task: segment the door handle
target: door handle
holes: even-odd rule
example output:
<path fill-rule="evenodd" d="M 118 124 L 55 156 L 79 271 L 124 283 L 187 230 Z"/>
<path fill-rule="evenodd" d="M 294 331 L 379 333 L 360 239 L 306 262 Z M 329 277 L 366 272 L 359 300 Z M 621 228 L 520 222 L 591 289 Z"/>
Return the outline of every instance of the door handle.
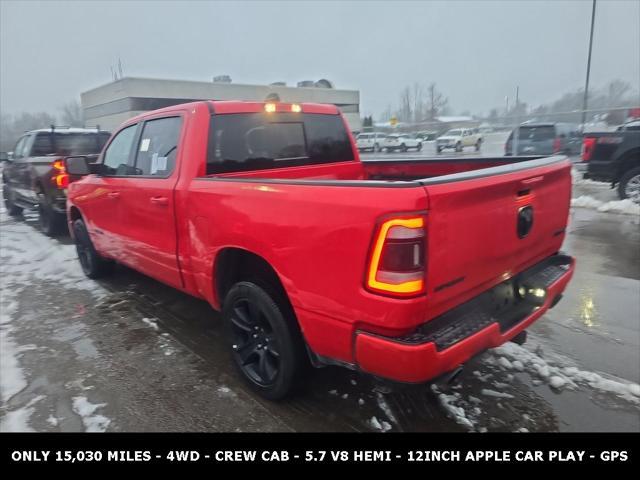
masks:
<path fill-rule="evenodd" d="M 165 206 L 168 205 L 168 198 L 166 197 L 158 196 L 156 197 L 151 197 L 150 200 L 151 203 L 157 205 Z"/>
<path fill-rule="evenodd" d="M 120 196 L 120 192 L 110 192 L 106 194 L 108 195 L 107 196 L 112 199 L 118 199 Z"/>

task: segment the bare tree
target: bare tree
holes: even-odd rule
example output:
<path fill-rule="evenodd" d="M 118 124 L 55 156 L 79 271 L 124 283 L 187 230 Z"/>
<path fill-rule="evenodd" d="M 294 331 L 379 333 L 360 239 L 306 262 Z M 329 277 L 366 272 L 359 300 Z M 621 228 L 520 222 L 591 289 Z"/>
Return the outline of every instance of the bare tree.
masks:
<path fill-rule="evenodd" d="M 424 107 L 424 102 L 423 95 L 424 91 L 423 86 L 417 83 L 414 83 L 412 92 L 413 96 L 413 122 L 418 123 L 422 120 Z"/>
<path fill-rule="evenodd" d="M 412 118 L 413 110 L 413 98 L 411 88 L 407 85 L 402 91 L 400 95 L 400 107 L 397 115 L 400 121 L 407 122 L 411 122 Z"/>
<path fill-rule="evenodd" d="M 73 100 L 63 105 L 60 109 L 61 113 L 61 121 L 63 125 L 68 126 L 76 127 L 80 127 L 84 126 L 84 118 L 82 108 L 80 104 L 77 100 Z"/>
<path fill-rule="evenodd" d="M 45 112 L 31 113 L 23 112 L 15 115 L 2 114 L 0 121 L 0 151 L 12 151 L 15 144 L 18 139 L 24 132 L 40 128 L 46 128 L 55 123 L 56 120 L 54 116 Z"/>
<path fill-rule="evenodd" d="M 431 83 L 428 88 L 427 95 L 427 99 L 428 103 L 427 108 L 427 115 L 429 120 L 432 121 L 446 108 L 448 103 L 448 99 L 440 92 L 436 88 L 436 83 Z"/>

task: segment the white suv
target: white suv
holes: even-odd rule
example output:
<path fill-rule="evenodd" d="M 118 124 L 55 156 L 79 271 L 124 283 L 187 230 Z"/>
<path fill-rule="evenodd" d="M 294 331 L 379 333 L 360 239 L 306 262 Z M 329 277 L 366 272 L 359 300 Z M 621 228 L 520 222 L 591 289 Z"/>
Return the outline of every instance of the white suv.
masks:
<path fill-rule="evenodd" d="M 359 151 L 371 150 L 373 152 L 377 152 L 381 151 L 383 142 L 386 136 L 386 134 L 378 132 L 372 133 L 362 133 L 357 136 L 356 141 L 357 147 Z"/>
<path fill-rule="evenodd" d="M 413 148 L 419 151 L 422 149 L 422 143 L 421 139 L 415 137 L 415 136 L 407 134 L 391 134 L 386 136 L 382 145 L 383 148 L 387 150 L 387 152 L 391 152 L 394 150 L 399 150 L 406 152 L 409 148 Z"/>
<path fill-rule="evenodd" d="M 465 128 L 451 129 L 443 135 L 437 138 L 436 143 L 438 153 L 442 152 L 445 149 L 455 149 L 455 151 L 459 152 L 463 151 L 463 148 L 469 146 L 474 146 L 476 151 L 480 150 L 482 142 L 482 136 L 473 129 Z"/>

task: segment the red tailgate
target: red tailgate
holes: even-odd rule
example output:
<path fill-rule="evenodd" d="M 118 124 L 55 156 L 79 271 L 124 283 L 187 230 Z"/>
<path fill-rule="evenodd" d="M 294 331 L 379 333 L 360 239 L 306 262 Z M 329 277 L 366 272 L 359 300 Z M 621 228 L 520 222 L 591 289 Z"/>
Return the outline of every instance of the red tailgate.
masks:
<path fill-rule="evenodd" d="M 447 182 L 447 177 L 423 180 L 428 194 L 430 207 L 427 217 L 427 287 L 428 319 L 432 318 L 481 292 L 499 283 L 559 250 L 563 242 L 571 198 L 571 163 L 567 160 L 552 156 L 546 164 L 529 168 L 530 162 L 514 163 L 510 173 L 494 174 L 492 168 L 470 172 L 468 179 Z M 520 234 L 517 227 L 520 219 L 521 225 Z"/>

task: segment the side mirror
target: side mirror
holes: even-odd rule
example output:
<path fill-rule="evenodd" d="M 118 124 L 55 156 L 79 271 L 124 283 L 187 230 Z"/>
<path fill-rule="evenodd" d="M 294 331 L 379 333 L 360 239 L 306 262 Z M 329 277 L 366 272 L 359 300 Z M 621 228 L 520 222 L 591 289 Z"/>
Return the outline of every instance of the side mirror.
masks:
<path fill-rule="evenodd" d="M 78 156 L 74 157 L 66 157 L 64 160 L 66 171 L 69 175 L 79 176 L 83 176 L 87 175 L 91 173 L 89 165 L 86 157 L 82 156 Z"/>

